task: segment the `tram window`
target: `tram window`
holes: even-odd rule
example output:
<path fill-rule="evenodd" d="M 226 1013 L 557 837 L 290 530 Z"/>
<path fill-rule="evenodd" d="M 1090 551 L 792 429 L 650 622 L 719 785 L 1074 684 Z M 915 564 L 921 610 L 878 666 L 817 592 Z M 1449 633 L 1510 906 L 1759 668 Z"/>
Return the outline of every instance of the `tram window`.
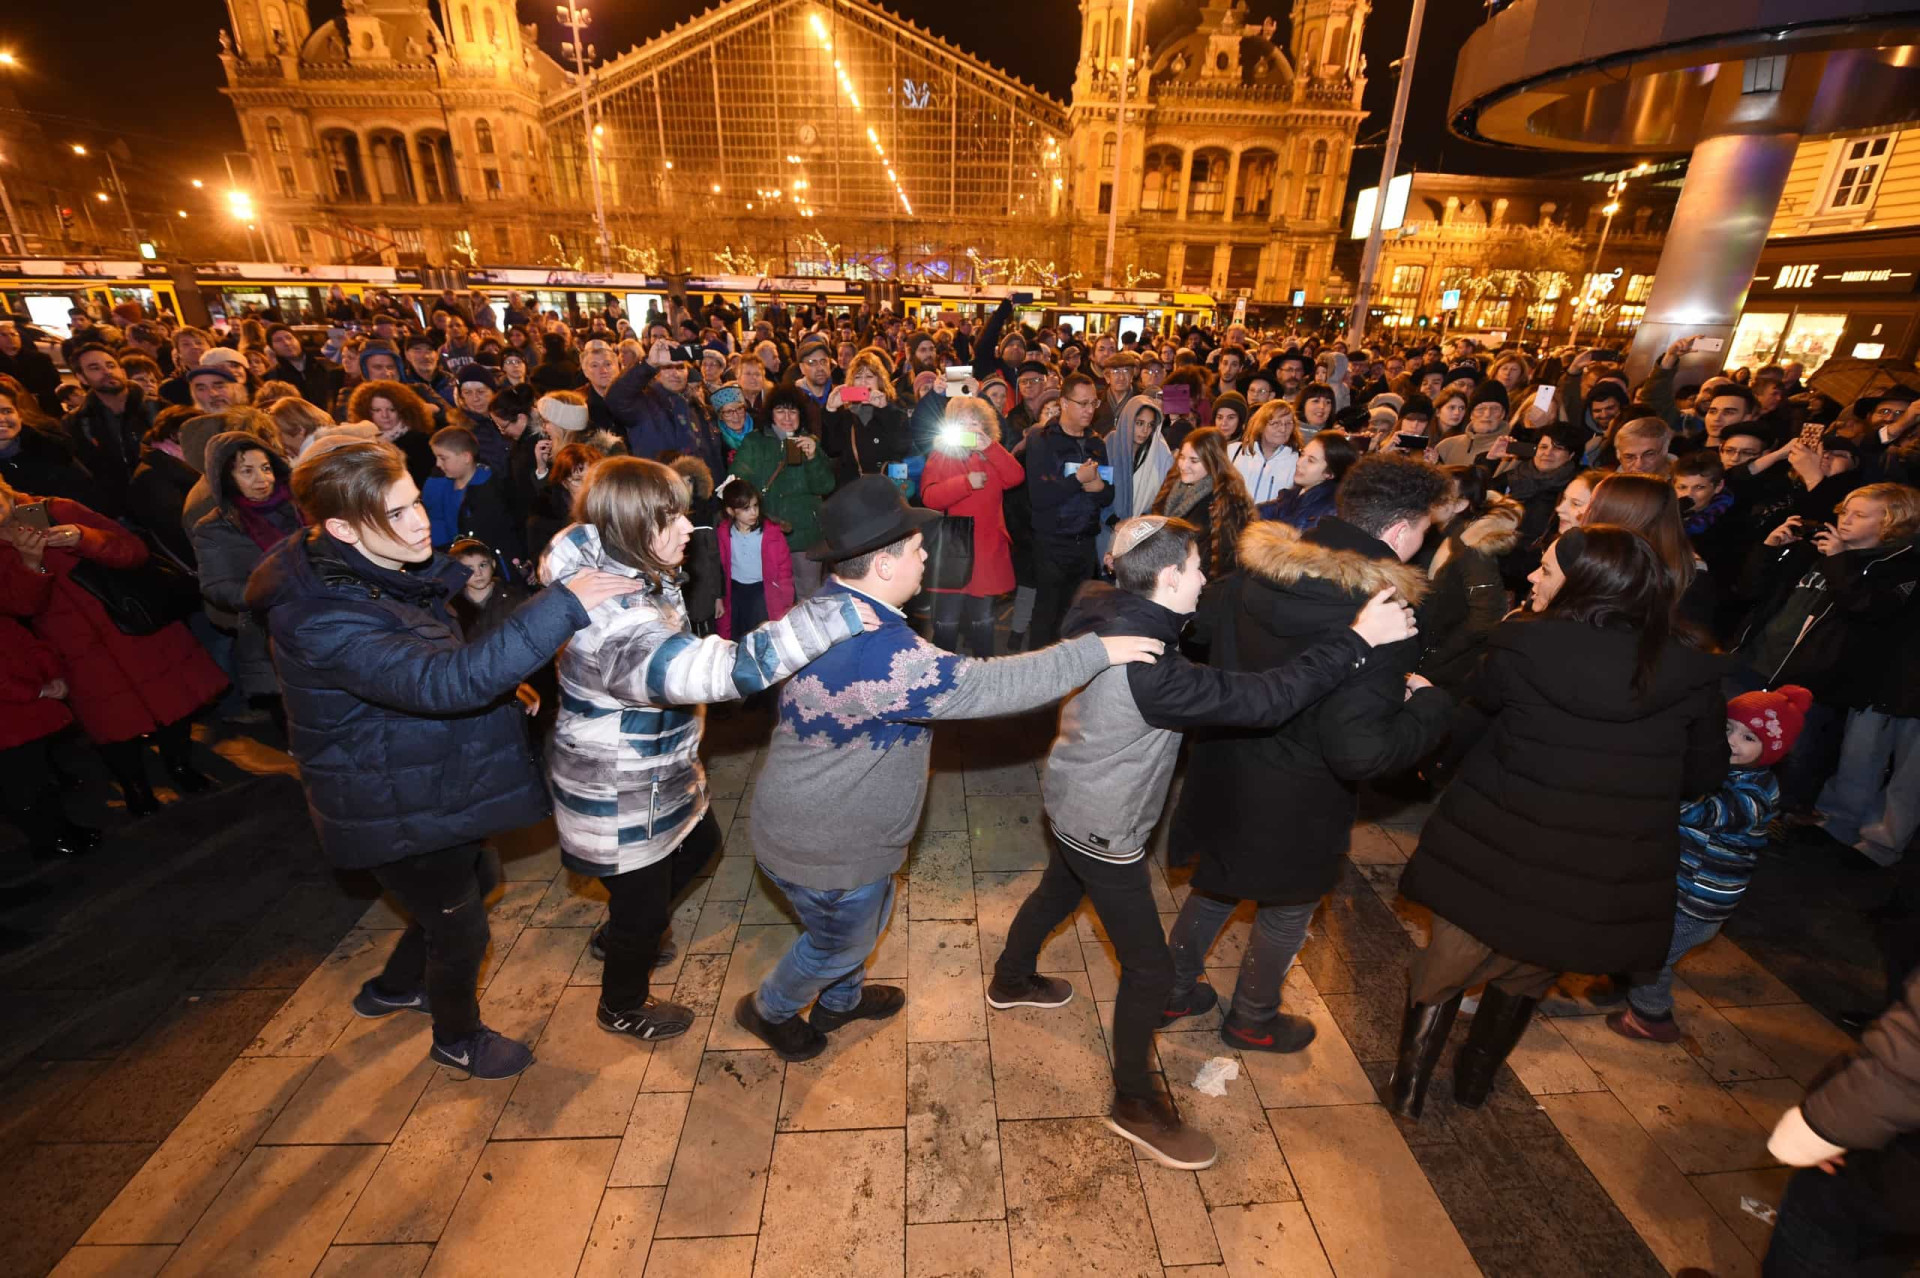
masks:
<path fill-rule="evenodd" d="M 1139 315 L 1123 315 L 1118 317 L 1117 335 L 1122 339 L 1131 334 L 1137 337 L 1144 331 L 1144 318 Z"/>
<path fill-rule="evenodd" d="M 45 295 L 27 294 L 25 300 L 29 316 L 35 325 L 63 338 L 70 335 L 68 312 L 74 304 L 72 298 L 66 295 Z"/>

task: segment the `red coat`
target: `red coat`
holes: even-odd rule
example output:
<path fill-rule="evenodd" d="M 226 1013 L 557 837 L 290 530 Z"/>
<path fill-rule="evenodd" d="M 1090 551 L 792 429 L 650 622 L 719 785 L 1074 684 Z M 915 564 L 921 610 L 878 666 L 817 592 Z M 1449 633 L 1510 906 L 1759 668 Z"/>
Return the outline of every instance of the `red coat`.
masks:
<path fill-rule="evenodd" d="M 957 593 L 987 598 L 1013 590 L 1016 584 L 1003 508 L 1003 492 L 1025 482 L 1025 468 L 1003 447 L 995 441 L 985 449 L 959 455 L 940 447 L 928 456 L 922 476 L 921 498 L 927 507 L 955 516 L 970 516 L 974 519 L 973 572 L 968 584 Z M 980 489 L 973 488 L 966 475 L 978 472 L 987 477 Z"/>
<path fill-rule="evenodd" d="M 12 617 L 0 616 L 0 651 L 8 654 L 0 664 L 0 749 L 10 749 L 58 732 L 74 719 L 63 700 L 40 697 L 40 690 L 53 680 L 64 678 L 65 672 L 57 651 L 34 635 Z"/>
<path fill-rule="evenodd" d="M 0 611 L 27 618 L 34 632 L 63 655 L 70 690 L 69 705 L 92 741 L 104 743 L 131 739 L 187 717 L 226 687 L 226 678 L 183 624 L 175 623 L 148 637 L 122 634 L 93 595 L 70 580 L 71 571 L 83 558 L 119 568 L 138 567 L 149 557 L 144 542 L 80 503 L 50 498 L 50 523 L 80 526 L 83 535 L 77 546 L 45 552 L 46 574 L 30 572 L 10 546 L 0 550 Z"/>
<path fill-rule="evenodd" d="M 761 549 L 763 586 L 768 620 L 779 620 L 791 610 L 795 602 L 795 588 L 790 547 L 781 529 L 771 521 L 763 519 Z M 734 633 L 731 567 L 731 517 L 724 517 L 715 530 L 722 573 L 724 610 L 715 627 L 721 637 L 731 640 L 741 637 Z"/>

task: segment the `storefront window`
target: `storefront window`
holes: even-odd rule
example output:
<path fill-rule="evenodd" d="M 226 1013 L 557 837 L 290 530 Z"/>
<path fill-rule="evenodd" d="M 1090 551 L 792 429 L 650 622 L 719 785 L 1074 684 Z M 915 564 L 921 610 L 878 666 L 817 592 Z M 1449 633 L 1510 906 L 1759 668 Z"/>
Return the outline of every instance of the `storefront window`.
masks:
<path fill-rule="evenodd" d="M 1841 314 L 1815 314 L 1801 313 L 1795 317 L 1787 332 L 1780 358 L 1781 362 L 1798 361 L 1809 370 L 1817 369 L 1833 354 L 1845 327 L 1846 316 Z"/>
<path fill-rule="evenodd" d="M 1728 367 L 1757 368 L 1772 361 L 1786 327 L 1788 316 L 1783 313 L 1748 312 L 1742 316 L 1734 333 L 1732 349 L 1728 361 Z"/>

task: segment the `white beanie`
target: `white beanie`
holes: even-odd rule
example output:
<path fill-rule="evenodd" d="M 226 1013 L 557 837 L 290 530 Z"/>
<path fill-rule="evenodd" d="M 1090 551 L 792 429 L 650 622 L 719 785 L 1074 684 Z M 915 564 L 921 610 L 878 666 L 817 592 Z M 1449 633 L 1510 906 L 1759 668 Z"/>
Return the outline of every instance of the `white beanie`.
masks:
<path fill-rule="evenodd" d="M 586 430 L 589 420 L 589 411 L 586 405 L 569 403 L 547 394 L 536 403 L 536 410 L 544 420 L 559 429 L 575 432 Z"/>

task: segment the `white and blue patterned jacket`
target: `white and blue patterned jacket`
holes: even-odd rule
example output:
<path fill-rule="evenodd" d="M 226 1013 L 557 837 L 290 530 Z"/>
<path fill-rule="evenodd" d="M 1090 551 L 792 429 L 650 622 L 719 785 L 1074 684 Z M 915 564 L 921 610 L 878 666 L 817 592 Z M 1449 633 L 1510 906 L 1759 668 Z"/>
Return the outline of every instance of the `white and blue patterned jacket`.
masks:
<path fill-rule="evenodd" d="M 577 873 L 604 878 L 661 860 L 683 841 L 708 808 L 705 774 L 698 758 L 705 703 L 744 698 L 793 673 L 838 642 L 862 631 L 862 622 L 847 595 L 805 600 L 785 616 L 736 641 L 691 634 L 677 582 L 606 601 L 592 611 L 589 627 L 575 633 L 558 659 L 561 708 L 548 753 L 549 777 L 565 867 Z M 643 574 L 606 554 L 595 527 L 575 523 L 556 536 L 543 556 L 541 579 L 556 585 L 589 568 L 637 578 Z"/>

